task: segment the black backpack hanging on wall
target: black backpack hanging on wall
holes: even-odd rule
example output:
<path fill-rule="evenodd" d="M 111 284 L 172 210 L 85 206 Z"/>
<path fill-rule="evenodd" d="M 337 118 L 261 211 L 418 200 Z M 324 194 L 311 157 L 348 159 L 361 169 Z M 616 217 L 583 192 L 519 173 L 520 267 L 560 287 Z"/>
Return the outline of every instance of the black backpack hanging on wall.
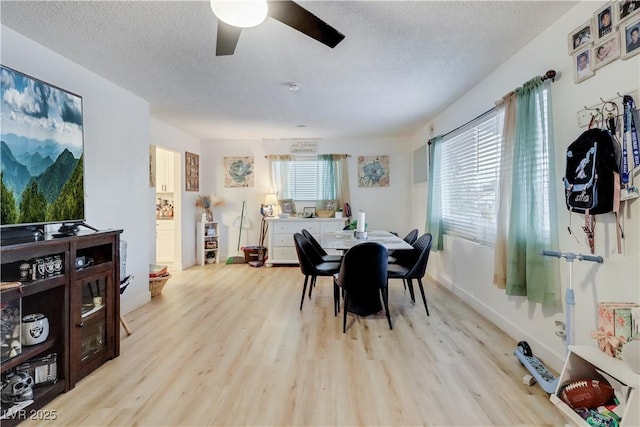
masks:
<path fill-rule="evenodd" d="M 585 220 L 583 228 L 587 236 L 591 253 L 595 253 L 594 235 L 595 231 L 595 219 L 594 215 L 614 212 L 616 219 L 616 229 L 618 253 L 622 253 L 622 234 L 619 222 L 620 193 L 619 156 L 619 145 L 607 130 L 593 128 L 583 132 L 566 150 L 566 167 L 564 181 L 567 208 L 571 211 L 584 214 Z M 570 225 L 568 232 L 572 233 Z"/>
<path fill-rule="evenodd" d="M 606 130 L 594 128 L 583 132 L 566 150 L 566 168 L 564 182 L 567 208 L 573 212 L 595 215 L 614 211 L 615 189 L 620 187 L 615 185 L 620 176 L 616 156 L 615 141 Z"/>

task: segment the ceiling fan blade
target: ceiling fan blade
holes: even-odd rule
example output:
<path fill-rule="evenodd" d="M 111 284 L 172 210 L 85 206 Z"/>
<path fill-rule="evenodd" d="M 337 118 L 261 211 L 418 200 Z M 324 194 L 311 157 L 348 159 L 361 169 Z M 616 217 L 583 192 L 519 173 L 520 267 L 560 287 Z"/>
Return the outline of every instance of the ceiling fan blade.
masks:
<path fill-rule="evenodd" d="M 241 33 L 241 28 L 229 25 L 218 19 L 216 50 L 216 56 L 233 55 Z"/>
<path fill-rule="evenodd" d="M 269 8 L 268 15 L 273 18 L 332 48 L 333 48 L 346 37 L 341 33 L 310 12 L 294 2 L 289 0 L 277 0 L 275 1 L 268 1 Z"/>

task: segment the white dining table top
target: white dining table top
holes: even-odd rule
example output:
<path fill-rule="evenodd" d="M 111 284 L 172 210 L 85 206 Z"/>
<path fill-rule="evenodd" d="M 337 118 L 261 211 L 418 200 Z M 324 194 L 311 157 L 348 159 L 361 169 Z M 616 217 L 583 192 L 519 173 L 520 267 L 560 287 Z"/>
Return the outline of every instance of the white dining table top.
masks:
<path fill-rule="evenodd" d="M 367 230 L 367 239 L 355 239 L 353 230 L 344 230 L 338 231 L 327 232 L 322 235 L 322 247 L 328 249 L 347 250 L 358 244 L 366 242 L 376 242 L 382 244 L 389 250 L 408 250 L 414 248 L 401 238 L 387 231 L 381 230 Z"/>

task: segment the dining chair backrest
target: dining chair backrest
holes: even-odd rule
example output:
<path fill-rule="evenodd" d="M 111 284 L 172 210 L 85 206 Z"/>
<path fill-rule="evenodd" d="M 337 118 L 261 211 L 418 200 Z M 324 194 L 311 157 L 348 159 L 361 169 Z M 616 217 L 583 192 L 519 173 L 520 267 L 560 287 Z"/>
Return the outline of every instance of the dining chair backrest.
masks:
<path fill-rule="evenodd" d="M 315 272 L 315 266 L 320 264 L 324 261 L 317 253 L 312 244 L 300 233 L 294 233 L 294 240 L 296 251 L 298 257 L 300 268 L 303 274 L 308 275 L 313 275 Z"/>
<path fill-rule="evenodd" d="M 404 241 L 411 245 L 413 245 L 416 240 L 417 240 L 418 236 L 418 230 L 416 229 L 412 229 L 403 239 Z"/>
<path fill-rule="evenodd" d="M 432 237 L 431 233 L 425 233 L 417 239 L 413 245 L 415 254 L 418 254 L 417 258 L 407 273 L 405 278 L 421 278 L 425 275 L 432 242 Z"/>
<path fill-rule="evenodd" d="M 306 229 L 303 228 L 300 233 L 309 240 L 316 250 L 321 256 L 327 255 L 327 253 L 324 249 L 311 233 Z"/>
<path fill-rule="evenodd" d="M 376 290 L 376 296 L 379 289 L 387 287 L 387 263 L 388 251 L 382 244 L 375 242 L 365 242 L 354 246 L 345 253 L 338 277 L 338 281 L 346 290 L 352 293 L 357 292 L 367 288 L 372 288 Z"/>

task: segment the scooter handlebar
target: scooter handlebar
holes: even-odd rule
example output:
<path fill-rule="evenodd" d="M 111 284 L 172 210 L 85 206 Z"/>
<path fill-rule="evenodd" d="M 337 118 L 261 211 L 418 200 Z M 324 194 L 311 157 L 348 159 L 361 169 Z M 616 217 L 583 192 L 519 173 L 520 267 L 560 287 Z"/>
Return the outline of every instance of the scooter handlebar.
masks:
<path fill-rule="evenodd" d="M 580 261 L 585 261 L 596 262 L 602 264 L 604 259 L 600 256 L 595 256 L 580 254 L 571 253 L 571 252 L 562 253 L 558 251 L 546 250 L 542 250 L 540 255 L 567 259 L 568 261 L 572 261 L 576 259 Z"/>

